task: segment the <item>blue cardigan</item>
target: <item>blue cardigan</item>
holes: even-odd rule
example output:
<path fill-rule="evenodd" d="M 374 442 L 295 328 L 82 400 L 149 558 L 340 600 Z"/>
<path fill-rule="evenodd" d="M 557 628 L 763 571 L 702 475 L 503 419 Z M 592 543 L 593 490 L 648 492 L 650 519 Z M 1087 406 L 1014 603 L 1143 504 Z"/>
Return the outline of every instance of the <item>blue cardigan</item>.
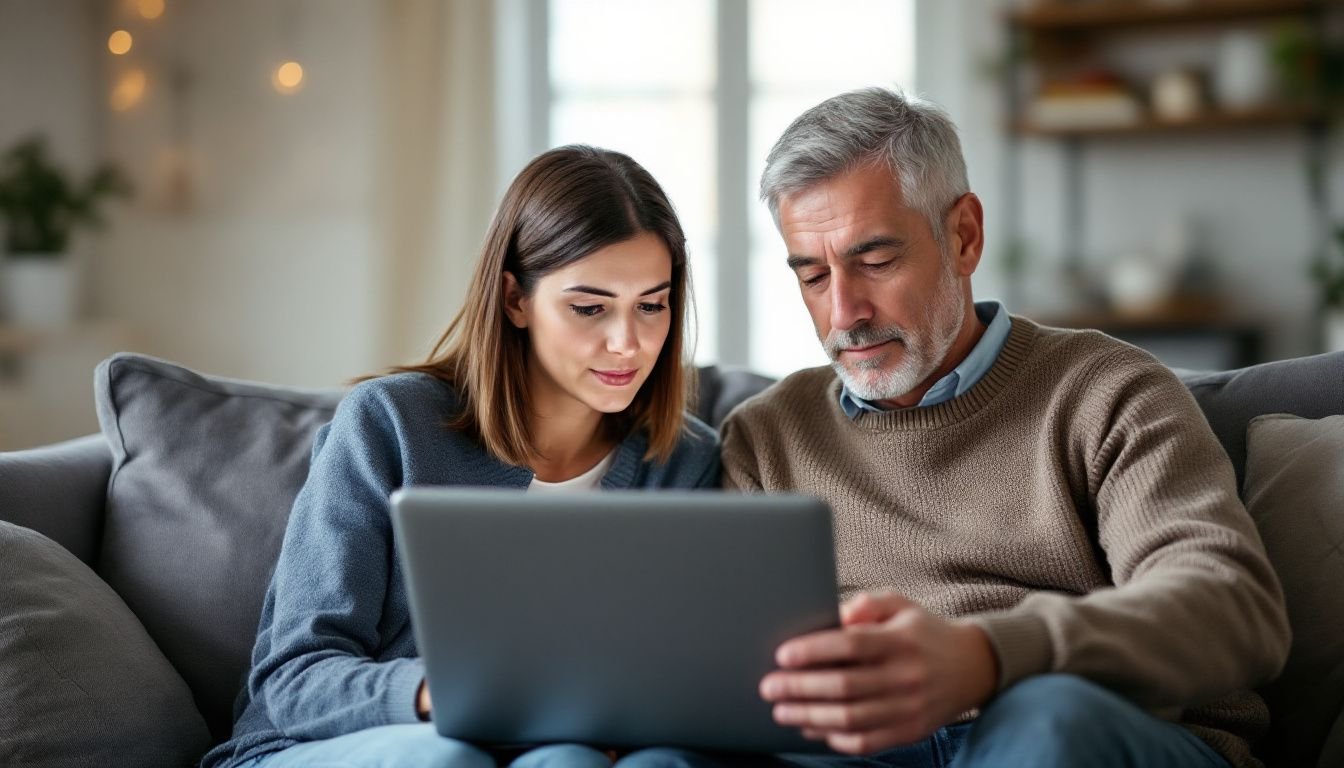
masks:
<path fill-rule="evenodd" d="M 526 489 L 534 476 L 530 469 L 506 464 L 486 453 L 476 441 L 443 425 L 458 409 L 456 396 L 450 386 L 426 374 L 410 373 L 377 378 L 357 385 L 340 403 L 331 422 L 316 432 L 308 478 L 295 500 L 276 568 L 264 601 L 249 677 L 236 705 L 237 718 L 231 739 L 204 756 L 202 767 L 232 766 L 303 741 L 320 740 L 382 725 L 418 722 L 414 698 L 425 672 L 414 643 L 407 595 L 394 545 L 388 507 L 389 493 L 400 487 L 420 485 L 468 485 Z M 715 431 L 689 414 L 683 436 L 667 463 L 645 462 L 647 440 L 641 432 L 622 441 L 601 484 L 605 489 L 718 487 L 719 447 Z"/>

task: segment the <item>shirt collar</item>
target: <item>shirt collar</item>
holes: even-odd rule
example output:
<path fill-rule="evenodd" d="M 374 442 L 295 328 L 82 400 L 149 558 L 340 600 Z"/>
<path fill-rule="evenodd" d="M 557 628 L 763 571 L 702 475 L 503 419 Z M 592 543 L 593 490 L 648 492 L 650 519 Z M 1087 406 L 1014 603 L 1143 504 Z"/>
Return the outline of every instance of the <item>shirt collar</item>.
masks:
<path fill-rule="evenodd" d="M 934 384 L 915 407 L 927 407 L 946 402 L 967 392 L 987 374 L 997 360 L 1011 329 L 1011 319 L 1001 303 L 996 301 L 976 302 L 975 309 L 977 319 L 988 327 L 974 348 L 958 366 Z M 841 387 L 840 402 L 843 412 L 851 419 L 856 419 L 863 411 L 880 412 L 886 410 L 852 393 L 846 385 Z"/>

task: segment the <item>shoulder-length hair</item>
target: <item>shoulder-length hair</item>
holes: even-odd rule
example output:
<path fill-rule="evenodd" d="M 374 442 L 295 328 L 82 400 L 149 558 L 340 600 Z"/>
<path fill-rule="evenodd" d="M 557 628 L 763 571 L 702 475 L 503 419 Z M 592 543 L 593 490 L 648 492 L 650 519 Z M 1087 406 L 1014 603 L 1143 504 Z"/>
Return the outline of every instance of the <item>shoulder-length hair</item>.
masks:
<path fill-rule="evenodd" d="M 515 465 L 529 465 L 539 457 L 528 424 L 527 370 L 529 334 L 508 321 L 504 310 L 505 272 L 513 273 L 523 294 L 531 296 L 540 278 L 608 246 L 649 232 L 661 238 L 672 258 L 672 273 L 668 307 L 672 322 L 652 372 L 626 410 L 604 416 L 603 427 L 610 439 L 619 440 L 640 429 L 648 434 L 647 460 L 667 460 L 684 428 L 684 411 L 693 395 L 694 373 L 688 363 L 687 326 L 690 291 L 684 232 L 667 195 L 649 172 L 625 154 L 579 144 L 555 148 L 534 158 L 511 183 L 490 225 L 465 303 L 422 364 L 394 367 L 390 372 L 423 372 L 451 384 L 458 395 L 460 410 L 447 426 L 472 434 L 495 457 Z"/>

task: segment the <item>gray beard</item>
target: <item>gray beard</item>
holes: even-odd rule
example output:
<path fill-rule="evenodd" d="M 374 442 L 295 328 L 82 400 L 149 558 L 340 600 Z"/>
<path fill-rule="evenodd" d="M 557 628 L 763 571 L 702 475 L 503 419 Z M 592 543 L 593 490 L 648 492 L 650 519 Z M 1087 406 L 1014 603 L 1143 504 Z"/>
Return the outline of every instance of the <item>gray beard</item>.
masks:
<path fill-rule="evenodd" d="M 879 327 L 866 325 L 845 331 L 832 332 L 823 342 L 833 368 L 851 393 L 867 401 L 891 400 L 910 393 L 931 376 L 944 361 L 964 322 L 964 307 L 955 274 L 948 268 L 940 280 L 936 296 L 926 305 L 924 321 L 921 328 L 904 328 L 898 325 Z M 842 349 L 872 346 L 892 340 L 904 347 L 904 353 L 899 363 L 890 368 L 884 368 L 894 348 L 883 355 L 849 364 L 842 363 L 839 358 Z"/>

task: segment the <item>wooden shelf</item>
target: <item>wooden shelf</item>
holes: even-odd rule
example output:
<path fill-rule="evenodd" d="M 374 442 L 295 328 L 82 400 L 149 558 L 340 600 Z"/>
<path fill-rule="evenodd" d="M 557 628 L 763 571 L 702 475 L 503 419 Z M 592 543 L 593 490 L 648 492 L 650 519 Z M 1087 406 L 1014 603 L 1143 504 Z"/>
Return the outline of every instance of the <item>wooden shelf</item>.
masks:
<path fill-rule="evenodd" d="M 1134 2 L 1111 0 L 1107 2 L 1080 3 L 1044 2 L 1034 7 L 1010 12 L 1007 17 L 1011 23 L 1035 31 L 1081 31 L 1130 26 L 1182 25 L 1300 15 L 1334 4 L 1333 0 L 1187 0 L 1183 3 L 1150 0 Z"/>
<path fill-rule="evenodd" d="M 1047 127 L 1020 122 L 1010 127 L 1013 132 L 1022 136 L 1057 138 L 1103 136 L 1145 136 L 1235 130 L 1240 129 L 1304 126 L 1324 120 L 1324 115 L 1318 110 L 1303 106 L 1276 106 L 1241 112 L 1213 112 L 1182 121 L 1163 120 L 1149 117 L 1133 124 L 1098 127 Z"/>

